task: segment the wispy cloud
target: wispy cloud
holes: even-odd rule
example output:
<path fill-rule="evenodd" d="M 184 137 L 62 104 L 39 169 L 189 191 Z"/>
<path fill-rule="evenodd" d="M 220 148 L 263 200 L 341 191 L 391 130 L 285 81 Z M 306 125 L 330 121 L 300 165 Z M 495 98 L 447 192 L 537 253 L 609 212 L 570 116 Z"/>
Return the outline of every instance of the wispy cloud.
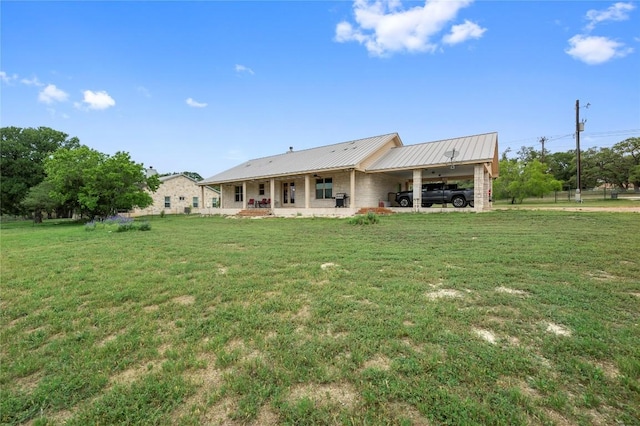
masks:
<path fill-rule="evenodd" d="M 605 63 L 612 59 L 624 57 L 633 52 L 632 48 L 627 47 L 622 43 L 613 40 L 606 37 L 594 36 L 577 35 L 568 40 L 570 47 L 564 51 L 574 58 L 590 65 L 595 65 Z"/>
<path fill-rule="evenodd" d="M 92 110 L 103 110 L 115 106 L 116 102 L 106 91 L 100 91 L 96 92 L 89 90 L 85 90 L 83 93 L 83 105 Z"/>
<path fill-rule="evenodd" d="M 255 74 L 253 70 L 250 68 L 243 65 L 237 64 L 235 66 L 235 71 L 238 73 L 247 73 L 253 75 Z"/>
<path fill-rule="evenodd" d="M 385 56 L 397 52 L 434 52 L 440 47 L 439 35 L 456 17 L 459 11 L 471 4 L 472 0 L 449 1 L 425 0 L 424 5 L 404 9 L 400 0 L 381 1 L 355 0 L 353 5 L 355 24 L 345 21 L 340 22 L 336 27 L 335 41 L 343 43 L 354 41 L 363 45 L 372 56 Z M 447 44 L 456 44 L 474 38 L 479 38 L 487 30 L 468 20 L 463 24 L 451 27 L 450 32 L 441 41 Z"/>
<path fill-rule="evenodd" d="M 187 98 L 185 103 L 191 107 L 198 108 L 203 108 L 207 106 L 207 103 L 204 103 L 198 102 L 191 98 Z"/>
<path fill-rule="evenodd" d="M 486 32 L 486 28 L 479 27 L 479 25 L 468 20 L 466 20 L 463 24 L 451 26 L 451 32 L 443 37 L 443 43 L 452 45 L 464 42 L 471 39 L 479 39 Z"/>
<path fill-rule="evenodd" d="M 11 83 L 19 77 L 16 74 L 10 75 L 9 75 L 4 71 L 0 71 L 0 81 L 2 81 L 2 83 L 9 84 L 13 84 Z"/>
<path fill-rule="evenodd" d="M 53 84 L 49 84 L 39 93 L 38 98 L 39 101 L 46 104 L 51 104 L 55 102 L 63 102 L 67 100 L 69 95 L 65 92 L 54 85 Z"/>
<path fill-rule="evenodd" d="M 608 21 L 623 21 L 629 19 L 629 13 L 636 7 L 631 3 L 618 2 L 604 10 L 597 10 L 593 9 L 586 12 L 586 17 L 589 22 L 586 27 L 587 31 L 593 30 L 600 23 Z"/>
<path fill-rule="evenodd" d="M 608 8 L 603 10 L 599 10 L 591 9 L 586 12 L 586 18 L 589 22 L 585 28 L 583 34 L 578 34 L 568 39 L 569 47 L 564 50 L 568 55 L 589 65 L 596 65 L 605 63 L 616 58 L 621 58 L 626 56 L 633 52 L 633 48 L 627 47 L 624 43 L 605 36 L 598 36 L 588 35 L 601 23 L 609 21 L 624 21 L 629 19 L 629 14 L 636 7 L 631 3 L 617 2 Z"/>
<path fill-rule="evenodd" d="M 32 77 L 31 79 L 23 78 L 19 81 L 23 84 L 29 86 L 33 86 L 40 87 L 44 86 L 44 83 L 41 83 L 38 79 L 37 77 Z"/>

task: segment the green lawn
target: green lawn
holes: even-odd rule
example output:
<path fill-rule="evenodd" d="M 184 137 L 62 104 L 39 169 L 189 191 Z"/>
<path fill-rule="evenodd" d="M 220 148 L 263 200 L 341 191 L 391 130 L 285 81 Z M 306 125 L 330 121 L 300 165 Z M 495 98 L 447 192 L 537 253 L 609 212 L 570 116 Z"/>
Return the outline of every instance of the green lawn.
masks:
<path fill-rule="evenodd" d="M 347 219 L 229 219 L 218 217 L 172 216 L 150 219 L 151 231 L 117 232 L 101 225 L 89 233 L 83 225 L 50 221 L 37 226 L 22 221 L 1 224 L 1 283 L 0 422 L 4 424 L 277 424 L 346 424 L 485 425 L 552 424 L 639 425 L 640 413 L 640 216 L 636 213 L 553 212 L 512 210 L 478 214 L 407 214 L 381 217 L 377 225 L 356 226 Z"/>

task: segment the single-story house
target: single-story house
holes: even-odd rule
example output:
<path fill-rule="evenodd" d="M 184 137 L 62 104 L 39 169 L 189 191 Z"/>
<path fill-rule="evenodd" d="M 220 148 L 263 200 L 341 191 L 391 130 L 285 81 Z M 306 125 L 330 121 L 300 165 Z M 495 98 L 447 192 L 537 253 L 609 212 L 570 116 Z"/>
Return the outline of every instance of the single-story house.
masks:
<path fill-rule="evenodd" d="M 472 180 L 474 188 L 474 211 L 485 211 L 491 208 L 490 199 L 493 179 L 498 176 L 498 133 L 490 133 L 405 146 L 397 133 L 382 135 L 297 151 L 292 148 L 282 154 L 250 160 L 199 182 L 200 186 L 215 185 L 220 187 L 220 210 L 209 209 L 204 213 L 217 214 L 236 214 L 245 209 L 259 207 L 269 209 L 269 213 L 278 216 L 351 216 L 362 208 L 387 206 L 397 211 L 440 211 L 444 208 L 424 208 L 416 201 L 412 207 L 394 207 L 392 201 L 396 191 L 414 190 L 414 201 L 421 198 L 420 188 L 424 182 Z"/>
<path fill-rule="evenodd" d="M 203 213 L 209 209 L 218 207 L 220 198 L 220 192 L 212 187 L 205 185 L 199 185 L 198 181 L 184 174 L 174 174 L 160 177 L 160 185 L 156 192 L 149 192 L 153 200 L 153 204 L 144 209 L 135 209 L 129 213 L 130 216 L 153 215 L 157 215 L 163 212 L 167 214 L 192 213 Z M 158 173 L 150 168 L 146 173 Z"/>

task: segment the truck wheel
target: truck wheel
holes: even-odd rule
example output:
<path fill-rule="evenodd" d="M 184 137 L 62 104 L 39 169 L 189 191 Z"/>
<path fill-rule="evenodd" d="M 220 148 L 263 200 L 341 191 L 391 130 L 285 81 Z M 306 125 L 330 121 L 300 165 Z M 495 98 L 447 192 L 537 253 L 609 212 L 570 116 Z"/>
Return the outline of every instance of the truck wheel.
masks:
<path fill-rule="evenodd" d="M 474 201 L 472 200 L 470 201 L 468 201 L 467 205 L 472 208 L 474 207 Z"/>
<path fill-rule="evenodd" d="M 433 203 L 425 203 L 424 206 L 428 208 L 432 207 Z"/>
<path fill-rule="evenodd" d="M 402 207 L 410 207 L 412 204 L 409 198 L 405 197 L 402 197 L 399 201 L 399 205 Z"/>
<path fill-rule="evenodd" d="M 466 201 L 464 197 L 459 195 L 458 196 L 454 196 L 451 201 L 454 207 L 457 208 L 462 208 L 466 206 Z"/>

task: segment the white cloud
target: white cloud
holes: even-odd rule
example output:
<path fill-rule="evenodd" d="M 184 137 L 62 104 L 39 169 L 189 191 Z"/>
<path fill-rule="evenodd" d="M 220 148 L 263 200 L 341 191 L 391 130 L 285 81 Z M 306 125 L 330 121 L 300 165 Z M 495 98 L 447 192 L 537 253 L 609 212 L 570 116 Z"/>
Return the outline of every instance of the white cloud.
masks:
<path fill-rule="evenodd" d="M 94 92 L 90 90 L 85 90 L 83 93 L 84 97 L 83 102 L 88 105 L 88 109 L 99 110 L 103 110 L 115 106 L 116 103 L 114 99 L 105 91 Z"/>
<path fill-rule="evenodd" d="M 631 3 L 627 3 L 619 2 L 614 4 L 605 10 L 597 10 L 593 9 L 586 12 L 586 18 L 590 21 L 585 28 L 589 31 L 593 30 L 597 24 L 607 21 L 623 21 L 629 19 L 629 12 L 633 10 L 636 7 Z"/>
<path fill-rule="evenodd" d="M 564 51 L 574 58 L 590 65 L 595 65 L 604 63 L 615 58 L 623 57 L 633 52 L 632 48 L 625 47 L 624 44 L 605 37 L 594 36 L 574 35 L 569 41 L 570 47 Z"/>
<path fill-rule="evenodd" d="M 354 11 L 356 26 L 346 21 L 340 22 L 336 27 L 335 42 L 347 42 L 354 41 L 364 45 L 371 55 L 383 56 L 396 52 L 433 52 L 438 48 L 438 44 L 430 40 L 439 33 L 454 19 L 460 10 L 470 5 L 473 0 L 448 1 L 425 0 L 424 5 L 404 9 L 400 0 L 385 1 L 381 0 L 354 0 Z M 479 38 L 484 30 L 471 22 L 467 21 L 456 29 L 452 28 L 452 32 L 447 38 L 450 45 L 462 41 L 463 31 L 468 31 L 466 38 Z"/>
<path fill-rule="evenodd" d="M 30 78 L 32 79 L 22 78 L 20 81 L 21 83 L 28 86 L 32 86 L 41 87 L 45 85 L 39 81 L 37 77 Z"/>
<path fill-rule="evenodd" d="M 65 102 L 68 98 L 68 94 L 60 89 L 58 89 L 54 84 L 49 84 L 40 92 L 38 96 L 38 100 L 43 103 L 50 104 L 57 102 Z"/>
<path fill-rule="evenodd" d="M 6 84 L 12 84 L 13 80 L 17 79 L 19 77 L 15 74 L 11 76 L 6 73 L 7 72 L 1 71 L 0 72 L 0 81 L 1 81 Z"/>
<path fill-rule="evenodd" d="M 462 24 L 452 26 L 450 33 L 443 37 L 443 41 L 444 43 L 452 45 L 464 42 L 470 39 L 477 39 L 481 37 L 487 29 L 481 27 L 475 23 L 467 20 Z"/>
<path fill-rule="evenodd" d="M 235 71 L 238 73 L 242 73 L 244 72 L 253 75 L 255 74 L 253 70 L 243 65 L 236 64 L 235 67 Z"/>
<path fill-rule="evenodd" d="M 186 104 L 192 107 L 197 108 L 203 108 L 207 106 L 207 103 L 204 103 L 198 102 L 191 98 L 187 98 L 189 99 L 186 99 Z"/>

